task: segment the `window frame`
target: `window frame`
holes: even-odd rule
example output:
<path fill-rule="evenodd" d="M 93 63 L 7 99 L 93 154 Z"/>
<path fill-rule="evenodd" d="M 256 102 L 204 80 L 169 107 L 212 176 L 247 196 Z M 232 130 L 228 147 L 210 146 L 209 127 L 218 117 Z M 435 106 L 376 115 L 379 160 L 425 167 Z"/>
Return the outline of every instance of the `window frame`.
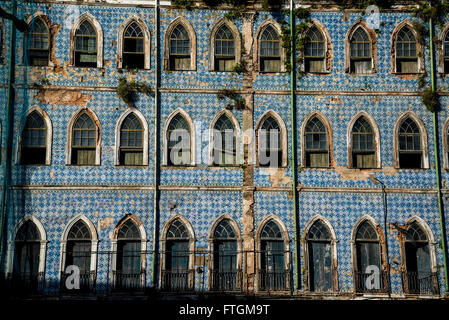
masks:
<path fill-rule="evenodd" d="M 222 28 L 220 27 L 226 26 L 230 31 L 233 35 L 234 39 L 233 38 L 234 48 L 234 66 L 241 62 L 241 45 L 242 47 L 241 39 L 241 35 L 238 29 L 233 22 L 225 18 L 222 18 L 215 24 L 210 33 L 209 38 L 209 71 L 214 72 L 232 72 L 230 71 L 220 71 L 216 70 L 216 55 L 215 51 L 216 51 L 216 40 L 217 32 Z"/>
<path fill-rule="evenodd" d="M 351 75 L 356 76 L 361 76 L 372 75 L 377 73 L 377 41 L 376 34 L 371 28 L 365 21 L 358 21 L 351 26 L 346 34 L 345 39 L 345 72 Z M 357 73 L 353 71 L 351 65 L 354 60 L 351 54 L 351 45 L 354 34 L 359 28 L 363 28 L 362 29 L 368 37 L 370 47 L 369 52 L 370 50 L 369 58 L 363 59 L 361 60 L 366 60 L 370 59 L 370 71 L 365 73 Z"/>
<path fill-rule="evenodd" d="M 322 169 L 328 169 L 332 167 L 333 152 L 332 137 L 332 131 L 331 126 L 329 122 L 325 116 L 321 113 L 317 111 L 314 111 L 305 118 L 302 123 L 300 133 L 301 131 L 301 167 L 307 169 L 307 168 Z M 321 122 L 325 128 L 326 132 L 327 143 L 328 163 L 328 167 L 313 167 L 307 166 L 307 153 L 309 149 L 306 148 L 306 133 L 307 135 L 306 129 L 309 122 L 314 118 L 316 118 L 321 121 Z"/>
<path fill-rule="evenodd" d="M 253 64 L 257 66 L 257 71 L 259 74 L 270 75 L 274 75 L 280 73 L 286 72 L 286 70 L 284 62 L 286 58 L 286 54 L 285 50 L 282 45 L 282 41 L 281 36 L 282 35 L 281 28 L 278 22 L 270 18 L 266 20 L 259 26 L 254 38 L 255 40 L 253 46 L 254 55 L 253 56 Z M 263 71 L 261 68 L 261 37 L 263 33 L 268 26 L 271 26 L 278 35 L 279 39 L 280 63 L 280 70 L 275 72 L 267 71 Z"/>
<path fill-rule="evenodd" d="M 425 72 L 424 63 L 424 47 L 422 39 L 417 32 L 413 26 L 412 22 L 408 18 L 400 23 L 396 26 L 392 33 L 390 42 L 391 50 L 391 73 L 397 75 L 413 75 L 417 77 L 421 74 Z M 416 47 L 417 65 L 416 72 L 410 73 L 399 72 L 398 69 L 397 44 L 397 39 L 399 32 L 406 26 L 413 34 L 416 40 Z"/>
<path fill-rule="evenodd" d="M 223 109 L 217 113 L 213 119 L 210 124 L 209 131 L 210 136 L 209 139 L 209 166 L 214 167 L 222 168 L 229 167 L 238 167 L 242 160 L 241 155 L 241 140 L 240 142 L 241 136 L 241 132 L 240 125 L 233 113 L 226 109 Z M 214 161 L 215 138 L 214 135 L 215 125 L 217 121 L 222 115 L 227 116 L 232 123 L 234 127 L 235 147 L 236 152 L 235 159 L 235 163 L 231 165 L 225 164 L 227 165 L 216 165 Z"/>
<path fill-rule="evenodd" d="M 40 14 L 35 14 L 27 19 L 27 23 L 30 28 L 30 32 L 24 34 L 24 37 L 28 37 L 28 46 L 27 50 L 28 52 L 27 56 L 29 61 L 23 61 L 28 65 L 34 67 L 46 67 L 50 66 L 50 55 L 52 47 L 52 34 L 51 29 L 46 20 L 48 20 L 43 18 L 47 16 Z M 46 29 L 46 33 L 48 41 L 47 49 L 43 49 L 31 48 L 32 41 L 33 35 L 38 33 L 33 33 L 31 29 L 36 20 L 40 20 Z M 44 65 L 35 65 L 31 63 L 30 54 L 31 50 L 38 51 L 47 51 L 46 62 L 48 62 Z"/>
<path fill-rule="evenodd" d="M 164 61 L 163 59 L 164 67 L 164 71 L 177 72 L 196 71 L 197 43 L 197 39 L 195 31 L 193 27 L 189 21 L 183 17 L 178 17 L 172 21 L 168 27 L 165 32 L 164 43 Z M 183 26 L 187 33 L 189 37 L 190 53 L 190 65 L 188 69 L 182 70 L 173 70 L 170 68 L 171 52 L 170 54 L 171 47 L 170 42 L 172 33 L 179 24 Z"/>
<path fill-rule="evenodd" d="M 82 68 L 103 68 L 103 54 L 104 56 L 103 49 L 103 31 L 99 23 L 94 16 L 87 12 L 86 12 L 81 15 L 78 18 L 73 24 L 70 33 L 69 59 L 71 67 Z M 76 66 L 75 61 L 75 50 L 76 42 L 75 36 L 76 32 L 84 21 L 88 21 L 92 26 L 96 32 L 96 47 L 97 52 L 96 67 L 86 67 Z"/>
<path fill-rule="evenodd" d="M 124 48 L 125 44 L 124 37 L 125 39 L 125 33 L 130 24 L 135 23 L 139 26 L 143 34 L 143 53 L 144 59 L 143 70 L 151 70 L 151 58 L 150 53 L 152 49 L 151 34 L 146 24 L 143 19 L 139 16 L 134 14 L 124 21 L 121 25 L 118 32 L 117 37 L 117 55 L 118 53 L 117 62 L 117 68 L 120 69 L 124 68 L 123 61 Z"/>
<path fill-rule="evenodd" d="M 129 107 L 124 113 L 122 113 L 117 122 L 115 130 L 115 166 L 121 166 L 125 167 L 126 166 L 120 162 L 121 140 L 121 128 L 124 121 L 130 114 L 134 114 L 140 122 L 142 126 L 143 131 L 142 140 L 142 153 L 143 151 L 142 164 L 140 165 L 131 165 L 126 167 L 141 167 L 148 166 L 149 157 L 148 156 L 148 147 L 149 131 L 148 124 L 144 116 L 140 111 L 133 107 Z"/>

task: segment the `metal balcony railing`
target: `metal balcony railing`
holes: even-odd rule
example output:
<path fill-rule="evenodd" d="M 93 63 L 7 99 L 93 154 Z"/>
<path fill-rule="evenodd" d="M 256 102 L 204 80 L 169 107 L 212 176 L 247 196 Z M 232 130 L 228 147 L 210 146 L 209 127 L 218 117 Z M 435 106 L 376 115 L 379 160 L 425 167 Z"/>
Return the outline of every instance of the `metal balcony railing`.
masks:
<path fill-rule="evenodd" d="M 13 289 L 14 294 L 37 294 L 41 291 L 41 287 L 43 283 L 44 273 L 41 272 L 37 273 L 13 273 L 8 275 L 9 283 L 9 288 Z"/>
<path fill-rule="evenodd" d="M 189 280 L 193 278 L 194 270 L 180 270 L 176 271 L 172 270 L 163 270 L 161 276 L 162 281 L 161 284 L 161 289 L 164 291 L 172 292 L 189 291 L 193 289 L 189 283 L 192 282 Z"/>
<path fill-rule="evenodd" d="M 439 294 L 438 275 L 437 273 L 423 272 L 406 272 L 404 275 L 404 279 L 406 283 L 407 293 L 414 294 Z"/>
<path fill-rule="evenodd" d="M 144 291 L 145 274 L 144 272 L 132 273 L 128 273 L 120 271 L 113 271 L 114 283 L 114 291 Z"/>
<path fill-rule="evenodd" d="M 289 289 L 290 277 L 290 273 L 287 271 L 280 271 L 272 272 L 264 270 L 259 270 L 257 274 L 258 284 L 258 289 L 262 291 L 285 291 Z"/>
<path fill-rule="evenodd" d="M 222 271 L 211 271 L 210 275 L 211 277 L 211 290 L 216 291 L 240 291 L 242 288 L 242 272 L 240 271 L 220 272 Z"/>
<path fill-rule="evenodd" d="M 388 289 L 388 273 L 381 271 L 377 276 L 372 273 L 367 273 L 356 271 L 355 273 L 354 271 L 355 291 L 358 293 L 386 293 Z"/>
<path fill-rule="evenodd" d="M 61 274 L 60 289 L 61 293 L 70 293 L 74 294 L 81 293 L 95 293 L 96 283 L 96 272 L 81 272 L 79 275 L 79 288 L 73 287 L 76 283 L 76 280 L 74 279 L 72 274 L 63 273 Z M 73 277 L 70 280 L 69 277 Z"/>

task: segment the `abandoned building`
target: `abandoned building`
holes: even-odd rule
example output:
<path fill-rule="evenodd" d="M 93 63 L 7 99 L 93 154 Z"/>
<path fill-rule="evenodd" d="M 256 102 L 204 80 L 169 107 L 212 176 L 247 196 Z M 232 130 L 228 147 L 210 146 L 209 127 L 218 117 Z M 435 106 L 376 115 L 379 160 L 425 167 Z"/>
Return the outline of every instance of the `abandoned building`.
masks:
<path fill-rule="evenodd" d="M 141 294 L 148 292 L 193 294 L 214 292 L 238 295 L 286 295 L 326 298 L 441 298 L 447 294 L 446 240 L 449 167 L 449 81 L 449 12 L 444 5 L 430 21 L 414 1 L 392 1 L 388 6 L 363 8 L 347 5 L 358 1 L 287 1 L 279 5 L 264 1 L 243 1 L 243 8 L 226 1 L 99 0 L 13 0 L 0 3 L 1 7 L 29 24 L 29 32 L 19 32 L 7 18 L 0 21 L 1 112 L 2 246 L 1 265 L 2 285 L 29 296 Z"/>

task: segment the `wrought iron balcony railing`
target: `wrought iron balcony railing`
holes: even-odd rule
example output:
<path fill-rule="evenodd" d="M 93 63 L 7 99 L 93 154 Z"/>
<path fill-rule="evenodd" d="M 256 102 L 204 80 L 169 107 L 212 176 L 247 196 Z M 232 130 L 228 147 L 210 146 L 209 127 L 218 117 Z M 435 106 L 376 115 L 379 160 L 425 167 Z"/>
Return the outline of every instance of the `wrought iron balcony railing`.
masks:
<path fill-rule="evenodd" d="M 66 293 L 78 294 L 79 293 L 94 293 L 96 286 L 96 272 L 81 272 L 79 275 L 79 289 L 75 286 L 77 281 L 72 274 L 63 273 L 61 274 L 60 289 L 61 292 Z"/>
<path fill-rule="evenodd" d="M 113 271 L 114 283 L 114 291 L 144 291 L 145 276 L 145 272 L 132 273 L 128 273 L 120 271 Z"/>
<path fill-rule="evenodd" d="M 38 273 L 13 273 L 8 275 L 9 283 L 9 288 L 13 289 L 14 294 L 36 294 L 40 292 L 42 288 L 44 273 L 40 272 Z"/>
<path fill-rule="evenodd" d="M 406 292 L 412 294 L 439 294 L 438 273 L 422 272 L 405 272 L 403 279 L 405 280 L 405 284 Z"/>
<path fill-rule="evenodd" d="M 190 283 L 193 281 L 194 270 L 163 270 L 161 276 L 161 289 L 164 291 L 174 292 L 187 291 L 193 290 L 193 289 Z"/>
<path fill-rule="evenodd" d="M 289 290 L 290 276 L 290 271 L 280 271 L 272 272 L 264 270 L 259 270 L 257 274 L 258 284 L 258 290 L 265 291 L 284 291 Z"/>
<path fill-rule="evenodd" d="M 242 288 L 242 272 L 238 270 L 239 271 L 220 272 L 222 271 L 211 271 L 210 275 L 211 277 L 211 291 L 240 291 Z"/>
<path fill-rule="evenodd" d="M 388 289 L 388 276 L 387 272 L 382 271 L 377 275 L 371 273 L 367 273 L 356 271 L 354 273 L 355 291 L 358 293 L 386 293 Z"/>

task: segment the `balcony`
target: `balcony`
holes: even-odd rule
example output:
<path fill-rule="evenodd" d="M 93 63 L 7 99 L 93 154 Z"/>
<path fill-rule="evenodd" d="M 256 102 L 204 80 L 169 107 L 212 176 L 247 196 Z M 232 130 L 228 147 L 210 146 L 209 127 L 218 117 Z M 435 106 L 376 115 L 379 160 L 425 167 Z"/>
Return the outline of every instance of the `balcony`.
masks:
<path fill-rule="evenodd" d="M 289 290 L 290 277 L 290 273 L 287 271 L 274 272 L 270 272 L 265 270 L 259 270 L 257 274 L 258 288 L 259 291 L 284 291 Z"/>
<path fill-rule="evenodd" d="M 354 273 L 355 291 L 358 293 L 370 293 L 374 294 L 379 293 L 387 293 L 388 287 L 388 273 L 381 271 L 377 280 L 373 278 L 374 274 L 372 273 L 367 273 L 356 271 Z"/>
<path fill-rule="evenodd" d="M 192 286 L 188 283 L 191 283 L 193 279 L 194 271 L 190 270 L 173 271 L 162 271 L 161 278 L 162 279 L 161 286 L 161 291 L 172 292 L 180 292 L 189 291 L 193 290 Z"/>
<path fill-rule="evenodd" d="M 410 294 L 424 294 L 439 295 L 438 273 L 422 272 L 407 272 L 403 274 L 403 279 L 405 280 L 405 284 L 406 292 Z"/>
<path fill-rule="evenodd" d="M 211 279 L 210 280 L 210 287 L 211 291 L 242 291 L 242 272 L 240 271 L 223 272 L 217 271 L 211 271 L 210 274 Z"/>
<path fill-rule="evenodd" d="M 84 272 L 79 274 L 79 288 L 75 287 L 72 288 L 73 285 L 76 285 L 76 281 L 72 274 L 68 274 L 64 273 L 61 274 L 60 289 L 61 293 L 69 293 L 73 294 L 86 293 L 95 293 L 96 273 L 94 272 Z"/>
<path fill-rule="evenodd" d="M 14 294 L 36 294 L 40 293 L 42 284 L 43 284 L 44 273 L 40 272 L 41 273 L 14 273 L 8 275 L 9 284 L 8 286 L 12 289 Z"/>
<path fill-rule="evenodd" d="M 128 292 L 133 291 L 144 291 L 145 276 L 145 272 L 133 273 L 128 273 L 120 271 L 113 271 L 114 285 L 114 291 L 124 291 Z"/>

